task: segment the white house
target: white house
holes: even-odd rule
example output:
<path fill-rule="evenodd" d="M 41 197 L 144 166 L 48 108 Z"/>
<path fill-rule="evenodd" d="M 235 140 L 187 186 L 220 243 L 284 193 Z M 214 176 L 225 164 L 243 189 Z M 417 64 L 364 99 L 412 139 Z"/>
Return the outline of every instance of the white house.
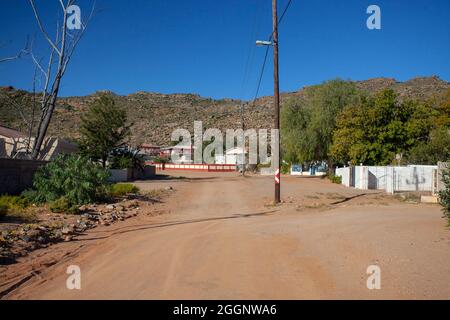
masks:
<path fill-rule="evenodd" d="M 160 155 L 167 158 L 172 160 L 173 163 L 182 164 L 188 164 L 193 163 L 193 156 L 194 150 L 197 148 L 194 146 L 181 146 L 175 145 L 177 146 L 172 146 L 168 147 L 160 148 Z M 178 156 L 178 160 L 173 160 L 177 157 L 175 156 Z"/>
<path fill-rule="evenodd" d="M 225 154 L 221 155 L 215 155 L 215 163 L 218 164 L 232 164 L 236 165 L 243 164 L 245 159 L 246 154 L 248 153 L 245 149 L 243 152 L 243 148 L 239 147 L 235 147 L 227 150 L 226 150 Z"/>

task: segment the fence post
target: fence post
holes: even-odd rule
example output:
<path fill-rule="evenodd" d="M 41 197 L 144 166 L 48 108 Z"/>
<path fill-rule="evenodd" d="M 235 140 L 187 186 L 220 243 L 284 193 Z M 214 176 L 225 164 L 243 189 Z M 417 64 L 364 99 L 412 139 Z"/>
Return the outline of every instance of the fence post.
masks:
<path fill-rule="evenodd" d="M 366 166 L 360 166 L 360 189 L 363 190 L 367 190 L 368 188 L 368 167 Z"/>

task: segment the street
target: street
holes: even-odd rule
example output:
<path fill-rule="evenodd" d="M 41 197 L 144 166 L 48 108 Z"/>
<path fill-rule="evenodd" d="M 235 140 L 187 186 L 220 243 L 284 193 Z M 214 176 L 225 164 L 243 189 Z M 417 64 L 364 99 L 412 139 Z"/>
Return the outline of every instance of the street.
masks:
<path fill-rule="evenodd" d="M 10 299 L 436 299 L 450 299 L 450 258 L 449 233 L 439 205 L 408 203 L 373 190 L 367 191 L 350 189 L 319 178 L 282 177 L 282 205 L 273 206 L 273 177 L 250 176 L 241 178 L 237 173 L 196 173 L 174 172 L 172 176 L 181 175 L 187 179 L 169 179 L 135 183 L 144 191 L 172 186 L 175 191 L 156 208 L 164 212 L 156 216 L 143 216 L 115 225 L 93 229 L 73 243 L 61 243 L 34 253 L 15 266 L 10 266 L 6 273 L 23 273 L 38 267 L 38 275 L 28 280 L 4 297 Z M 66 289 L 66 270 L 69 265 L 78 265 L 81 271 L 81 290 Z M 378 265 L 381 271 L 381 289 L 369 290 L 365 284 L 369 275 L 365 272 L 370 265 Z M 53 256 L 53 264 L 47 267 L 44 262 Z"/>

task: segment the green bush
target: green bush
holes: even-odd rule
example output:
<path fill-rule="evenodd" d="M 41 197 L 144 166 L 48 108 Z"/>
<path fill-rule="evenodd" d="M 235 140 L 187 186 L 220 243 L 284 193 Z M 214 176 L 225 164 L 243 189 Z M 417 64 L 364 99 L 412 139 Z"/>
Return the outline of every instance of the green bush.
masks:
<path fill-rule="evenodd" d="M 443 208 L 444 215 L 446 216 L 448 220 L 450 226 L 450 162 L 449 165 L 448 169 L 444 170 L 442 176 L 442 180 L 445 186 L 444 190 L 440 191 L 439 196 L 439 201 Z"/>
<path fill-rule="evenodd" d="M 340 176 L 332 175 L 330 177 L 329 175 L 329 179 L 331 180 L 331 182 L 338 184 L 342 184 L 342 177 Z"/>
<path fill-rule="evenodd" d="M 138 153 L 138 150 L 134 150 L 127 148 L 118 148 L 113 150 L 110 154 L 108 159 L 110 164 L 111 169 L 121 169 L 134 168 L 143 171 L 144 166 L 145 162 L 142 155 Z"/>
<path fill-rule="evenodd" d="M 60 198 L 56 200 L 49 203 L 49 210 L 55 213 L 64 213 L 75 214 L 79 212 L 78 208 L 77 206 L 72 204 L 66 197 L 60 197 Z"/>
<path fill-rule="evenodd" d="M 103 168 L 99 164 L 91 162 L 88 158 L 77 155 L 59 155 L 55 160 L 40 168 L 34 176 L 33 185 L 35 192 L 33 202 L 41 203 L 54 201 L 64 196 L 71 205 L 78 205 L 91 203 L 104 196 L 107 190 L 107 180 L 109 173 Z M 32 195 L 32 192 L 27 193 Z"/>
<path fill-rule="evenodd" d="M 111 168 L 114 169 L 122 169 L 133 168 L 133 162 L 131 158 L 124 156 L 119 156 L 121 157 L 117 157 L 113 158 L 113 160 L 111 164 Z"/>
<path fill-rule="evenodd" d="M 27 189 L 21 193 L 21 196 L 25 198 L 30 203 L 34 203 L 37 201 L 35 201 L 38 195 L 38 192 L 35 190 L 31 189 Z"/>
<path fill-rule="evenodd" d="M 31 221 L 35 220 L 36 216 L 35 211 L 29 208 L 30 202 L 24 195 L 18 196 L 2 195 L 0 198 L 0 218 L 4 218 L 6 217 L 19 220 L 26 221 Z"/>
<path fill-rule="evenodd" d="M 127 195 L 128 194 L 132 194 L 137 193 L 139 192 L 139 188 L 132 184 L 126 183 L 118 183 L 110 186 L 110 195 L 114 197 Z"/>
<path fill-rule="evenodd" d="M 30 205 L 30 203 L 26 197 L 22 196 L 23 195 L 19 196 L 2 195 L 1 197 L 0 195 L 0 206 L 4 207 L 8 210 L 22 210 L 26 208 Z"/>
<path fill-rule="evenodd" d="M 284 174 L 288 174 L 290 173 L 291 165 L 291 164 L 286 162 L 282 162 L 281 167 L 281 173 Z"/>

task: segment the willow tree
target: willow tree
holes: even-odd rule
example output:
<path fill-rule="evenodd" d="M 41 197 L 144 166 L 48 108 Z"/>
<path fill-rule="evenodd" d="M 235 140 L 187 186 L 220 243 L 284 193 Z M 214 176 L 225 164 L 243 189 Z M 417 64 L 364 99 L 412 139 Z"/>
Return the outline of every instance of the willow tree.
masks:
<path fill-rule="evenodd" d="M 333 134 L 336 124 L 336 117 L 343 108 L 359 100 L 360 95 L 354 83 L 337 79 L 319 85 L 306 88 L 304 94 L 301 98 L 294 98 L 286 102 L 282 109 L 281 118 L 282 144 L 283 156 L 287 161 L 298 162 L 327 161 L 330 169 L 333 167 L 332 159 L 330 156 L 330 149 L 332 142 Z"/>

